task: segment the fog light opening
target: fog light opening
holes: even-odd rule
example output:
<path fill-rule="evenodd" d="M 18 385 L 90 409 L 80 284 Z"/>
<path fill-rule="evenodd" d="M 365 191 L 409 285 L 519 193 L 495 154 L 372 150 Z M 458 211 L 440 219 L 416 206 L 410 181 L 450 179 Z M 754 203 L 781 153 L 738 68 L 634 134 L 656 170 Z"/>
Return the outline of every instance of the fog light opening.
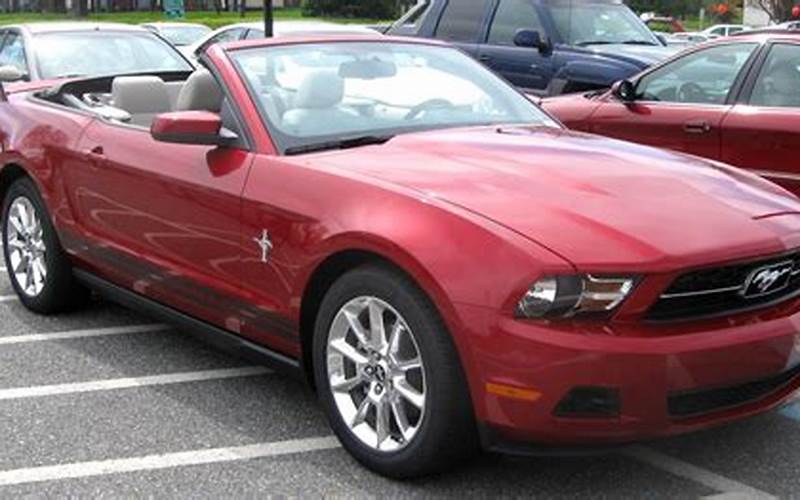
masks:
<path fill-rule="evenodd" d="M 621 412 L 621 404 L 619 390 L 615 388 L 597 387 L 578 387 L 571 390 L 557 405 L 554 413 L 556 417 L 579 418 L 609 418 L 618 417 Z"/>

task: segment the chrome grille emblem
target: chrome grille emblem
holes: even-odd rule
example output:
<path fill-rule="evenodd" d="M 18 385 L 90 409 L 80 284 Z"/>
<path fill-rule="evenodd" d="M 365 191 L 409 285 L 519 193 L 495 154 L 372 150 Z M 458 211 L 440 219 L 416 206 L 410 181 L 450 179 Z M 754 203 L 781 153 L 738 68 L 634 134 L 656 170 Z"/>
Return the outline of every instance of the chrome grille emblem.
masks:
<path fill-rule="evenodd" d="M 750 298 L 757 297 L 777 292 L 782 290 L 788 286 L 794 267 L 794 261 L 783 262 L 759 268 L 752 272 L 748 277 L 742 290 L 742 295 L 746 298 Z"/>

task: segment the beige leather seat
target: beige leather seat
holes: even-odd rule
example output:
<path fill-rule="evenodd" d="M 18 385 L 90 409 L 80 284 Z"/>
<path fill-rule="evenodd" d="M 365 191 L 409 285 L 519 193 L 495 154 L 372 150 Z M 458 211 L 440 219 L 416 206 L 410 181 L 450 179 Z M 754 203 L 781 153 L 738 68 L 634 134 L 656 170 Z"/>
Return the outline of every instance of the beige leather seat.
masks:
<path fill-rule="evenodd" d="M 168 91 L 164 82 L 156 76 L 121 76 L 114 79 L 112 83 L 112 101 L 114 107 L 127 111 L 131 116 L 130 123 L 149 128 L 154 117 L 158 114 L 170 111 L 171 105 Z"/>
<path fill-rule="evenodd" d="M 208 70 L 203 69 L 199 69 L 192 73 L 179 93 L 175 107 L 175 111 L 208 111 L 216 113 L 220 112 L 223 100 L 223 93 L 214 77 Z"/>
<path fill-rule="evenodd" d="M 317 71 L 307 76 L 301 84 L 296 95 L 293 108 L 284 113 L 282 121 L 283 128 L 292 133 L 302 136 L 312 136 L 335 132 L 337 130 L 350 130 L 356 128 L 354 122 L 360 120 L 359 114 L 344 109 L 339 105 L 343 102 L 345 87 L 344 81 L 335 71 Z"/>

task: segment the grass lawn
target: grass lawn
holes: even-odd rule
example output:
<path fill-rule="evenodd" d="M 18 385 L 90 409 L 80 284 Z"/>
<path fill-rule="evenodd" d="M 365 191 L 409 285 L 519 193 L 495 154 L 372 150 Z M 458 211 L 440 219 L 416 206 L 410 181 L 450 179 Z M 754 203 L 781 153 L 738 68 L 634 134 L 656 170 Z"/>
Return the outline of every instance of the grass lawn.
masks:
<path fill-rule="evenodd" d="M 186 21 L 205 24 L 212 28 L 217 28 L 224 25 L 245 21 L 257 21 L 263 19 L 261 11 L 248 11 L 243 19 L 239 13 L 225 12 L 218 14 L 213 11 L 193 11 L 186 13 Z M 132 24 L 167 20 L 161 12 L 138 12 L 129 12 L 90 14 L 88 19 L 97 21 L 118 22 Z M 0 14 L 0 25 L 18 23 L 45 21 L 56 21 L 74 20 L 79 19 L 67 14 L 16 13 L 9 14 Z M 319 18 L 304 17 L 299 7 L 276 9 L 274 14 L 276 20 L 324 20 Z M 384 20 L 346 18 L 326 18 L 325 21 L 344 23 L 372 24 L 391 21 Z"/>

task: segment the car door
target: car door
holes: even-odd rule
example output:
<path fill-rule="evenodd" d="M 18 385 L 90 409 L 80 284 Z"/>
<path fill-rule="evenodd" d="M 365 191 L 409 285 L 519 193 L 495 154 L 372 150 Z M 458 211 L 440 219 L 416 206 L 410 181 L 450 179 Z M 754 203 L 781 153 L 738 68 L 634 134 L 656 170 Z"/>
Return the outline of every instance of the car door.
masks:
<path fill-rule="evenodd" d="M 742 77 L 759 47 L 758 43 L 728 43 L 718 44 L 694 51 L 643 75 L 636 83 L 635 100 L 631 102 L 624 102 L 612 96 L 607 97 L 597 109 L 591 120 L 591 130 L 596 133 L 639 143 L 656 146 L 719 160 L 721 152 L 721 126 L 723 118 L 732 108 Z"/>
<path fill-rule="evenodd" d="M 451 1 L 447 3 L 440 17 L 434 34 L 435 38 L 449 42 L 474 57 L 478 58 L 478 42 L 481 35 L 484 31 L 486 15 L 490 5 L 490 0 L 471 0 L 469 1 Z"/>
<path fill-rule="evenodd" d="M 543 40 L 547 38 L 546 33 L 538 12 L 530 0 L 499 0 L 492 18 L 485 43 L 479 46 L 479 60 L 495 71 L 502 75 L 517 87 L 530 92 L 543 92 L 547 87 L 553 75 L 552 53 L 545 54 L 536 48 L 515 46 L 514 39 L 519 30 L 537 31 Z"/>
<path fill-rule="evenodd" d="M 800 142 L 800 43 L 782 42 L 771 46 L 759 70 L 745 87 L 747 95 L 743 103 L 737 105 L 725 118 L 722 129 L 722 161 L 753 170 L 800 195 L 800 163 L 798 159 L 798 146 Z"/>
<path fill-rule="evenodd" d="M 85 132 L 79 147 L 86 161 L 69 172 L 69 189 L 78 224 L 89 238 L 85 246 L 91 262 L 101 276 L 149 298 L 221 327 L 236 330 L 240 305 L 236 300 L 240 277 L 240 198 L 253 156 L 244 143 L 231 147 L 179 144 L 156 142 L 147 128 L 127 125 L 96 119 Z M 225 127 L 240 132 L 229 117 L 223 121 Z M 223 109 L 223 118 L 232 116 Z"/>

